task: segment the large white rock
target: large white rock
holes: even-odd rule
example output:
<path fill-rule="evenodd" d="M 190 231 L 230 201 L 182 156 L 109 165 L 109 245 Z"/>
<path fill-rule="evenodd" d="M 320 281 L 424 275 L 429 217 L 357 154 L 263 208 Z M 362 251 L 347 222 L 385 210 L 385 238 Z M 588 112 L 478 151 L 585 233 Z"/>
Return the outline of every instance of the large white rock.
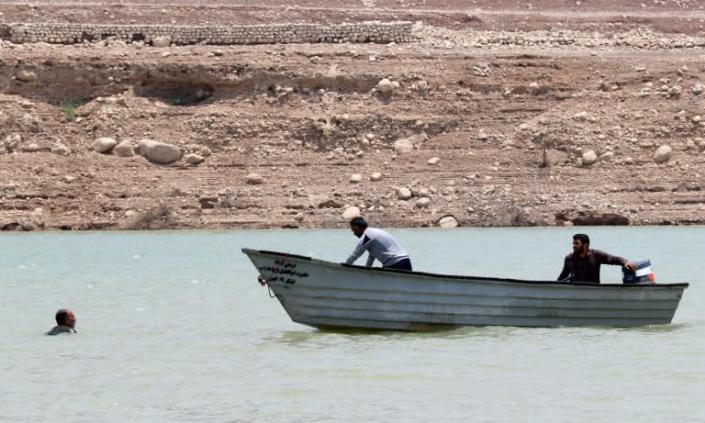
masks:
<path fill-rule="evenodd" d="M 598 157 L 596 153 L 592 150 L 588 150 L 582 154 L 582 164 L 585 166 L 589 166 L 595 163 L 598 159 Z"/>
<path fill-rule="evenodd" d="M 402 200 L 408 200 L 412 198 L 412 193 L 410 189 L 405 187 L 403 187 L 398 189 L 396 193 L 397 199 Z"/>
<path fill-rule="evenodd" d="M 409 153 L 413 152 L 415 147 L 428 139 L 427 133 L 422 133 L 413 136 L 401 139 L 394 142 L 394 149 L 396 153 L 400 155 Z"/>
<path fill-rule="evenodd" d="M 24 70 L 20 70 L 16 75 L 16 79 L 25 82 L 29 82 L 37 80 L 37 76 L 35 72 Z"/>
<path fill-rule="evenodd" d="M 155 47 L 169 47 L 171 44 L 171 40 L 169 36 L 157 36 L 159 37 L 155 37 L 152 41 L 152 46 Z"/>
<path fill-rule="evenodd" d="M 600 161 L 611 161 L 613 160 L 615 156 L 614 152 L 608 151 L 599 156 Z"/>
<path fill-rule="evenodd" d="M 265 183 L 263 177 L 256 173 L 249 173 L 245 178 L 247 183 L 253 185 L 257 185 Z"/>
<path fill-rule="evenodd" d="M 440 162 L 440 158 L 437 157 L 433 157 L 427 161 L 427 164 L 433 166 L 437 165 Z"/>
<path fill-rule="evenodd" d="M 350 183 L 358 183 L 362 181 L 362 175 L 360 174 L 352 174 L 350 178 Z"/>
<path fill-rule="evenodd" d="M 188 163 L 194 165 L 196 165 L 202 163 L 205 159 L 203 156 L 193 153 L 184 156 L 184 160 Z"/>
<path fill-rule="evenodd" d="M 655 163 L 659 164 L 667 162 L 670 160 L 672 151 L 671 147 L 668 145 L 662 145 L 656 150 L 653 156 L 653 159 Z"/>
<path fill-rule="evenodd" d="M 373 182 L 377 182 L 382 180 L 382 174 L 379 172 L 375 172 L 371 174 L 369 179 Z"/>
<path fill-rule="evenodd" d="M 137 141 L 138 147 L 138 154 L 142 156 L 146 156 L 147 151 L 152 147 L 157 144 L 157 141 L 150 139 L 141 139 Z"/>
<path fill-rule="evenodd" d="M 454 216 L 445 216 L 439 220 L 439 226 L 442 228 L 454 228 L 458 227 L 458 223 Z"/>
<path fill-rule="evenodd" d="M 354 207 L 350 207 L 346 208 L 342 215 L 343 219 L 348 220 L 350 220 L 356 217 L 360 216 L 361 212 L 359 208 L 352 206 Z"/>
<path fill-rule="evenodd" d="M 6 136 L 3 143 L 2 147 L 8 152 L 12 152 L 22 143 L 22 138 L 20 134 L 16 133 L 13 133 Z"/>
<path fill-rule="evenodd" d="M 146 139 L 138 141 L 139 149 L 139 153 L 150 161 L 159 164 L 169 164 L 178 161 L 182 156 L 182 152 L 180 148 L 173 145 Z"/>
<path fill-rule="evenodd" d="M 118 144 L 112 148 L 112 152 L 115 156 L 122 157 L 132 157 L 134 154 L 135 147 L 132 143 L 127 141 L 123 141 Z"/>
<path fill-rule="evenodd" d="M 427 197 L 422 197 L 424 198 L 419 198 L 415 203 L 415 207 L 418 208 L 426 208 L 430 205 L 431 201 L 431 199 Z"/>
<path fill-rule="evenodd" d="M 380 80 L 377 85 L 377 89 L 378 91 L 383 93 L 387 93 L 391 92 L 394 88 L 393 84 L 389 79 L 385 78 L 381 80 Z"/>
<path fill-rule="evenodd" d="M 99 153 L 106 154 L 110 153 L 113 148 L 117 145 L 117 141 L 115 139 L 107 137 L 100 137 L 95 140 L 92 147 L 94 151 Z"/>
<path fill-rule="evenodd" d="M 586 111 L 582 111 L 573 115 L 573 119 L 579 121 L 583 121 L 587 120 L 588 116 L 589 116 L 587 112 Z"/>

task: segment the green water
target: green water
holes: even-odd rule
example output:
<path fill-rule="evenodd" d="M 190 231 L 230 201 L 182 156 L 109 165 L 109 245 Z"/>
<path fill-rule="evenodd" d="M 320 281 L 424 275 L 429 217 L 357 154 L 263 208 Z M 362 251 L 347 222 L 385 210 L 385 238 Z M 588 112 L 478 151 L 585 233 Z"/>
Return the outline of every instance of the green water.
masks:
<path fill-rule="evenodd" d="M 292 323 L 279 304 L 256 281 L 256 272 L 239 248 L 248 247 L 291 252 L 336 261 L 345 259 L 356 241 L 349 231 L 129 232 L 1 234 L 0 239 L 0 308 L 5 319 L 5 334 L 0 341 L 0 421 L 17 422 L 175 421 L 216 422 L 248 421 L 283 422 L 339 421 L 556 422 L 705 422 L 705 268 L 705 227 L 648 227 L 644 228 L 588 228 L 593 247 L 633 259 L 650 257 L 659 282 L 690 282 L 672 325 L 630 329 L 562 328 L 558 329 L 468 328 L 436 333 L 328 333 Z M 577 228 L 528 228 L 519 229 L 391 230 L 411 254 L 415 269 L 434 272 L 534 279 L 555 279 Z M 53 313 L 60 307 L 72 307 L 78 316 L 78 335 L 49 337 L 42 334 L 53 326 Z M 602 269 L 603 282 L 620 280 L 620 269 L 607 266 Z"/>

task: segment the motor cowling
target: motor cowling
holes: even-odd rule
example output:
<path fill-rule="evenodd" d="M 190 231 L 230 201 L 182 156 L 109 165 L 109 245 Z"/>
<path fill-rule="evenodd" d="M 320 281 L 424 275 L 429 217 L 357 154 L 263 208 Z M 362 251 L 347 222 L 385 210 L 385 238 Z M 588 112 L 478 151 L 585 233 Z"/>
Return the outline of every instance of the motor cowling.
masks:
<path fill-rule="evenodd" d="M 655 283 L 656 280 L 651 263 L 649 259 L 643 259 L 634 261 L 636 265 L 636 270 L 632 271 L 622 267 L 623 277 L 623 283 L 626 284 L 649 283 Z"/>

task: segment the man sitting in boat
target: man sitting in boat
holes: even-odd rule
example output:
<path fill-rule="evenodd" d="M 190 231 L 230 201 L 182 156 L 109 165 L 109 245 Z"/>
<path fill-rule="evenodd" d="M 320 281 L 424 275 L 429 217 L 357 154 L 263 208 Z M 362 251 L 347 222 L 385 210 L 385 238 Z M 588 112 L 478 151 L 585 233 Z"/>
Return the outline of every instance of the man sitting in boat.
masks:
<path fill-rule="evenodd" d="M 376 258 L 386 268 L 412 271 L 412 265 L 408 254 L 389 233 L 381 229 L 369 227 L 366 221 L 361 217 L 355 217 L 350 222 L 351 231 L 360 239 L 352 253 L 345 262 L 347 264 L 353 264 L 365 251 L 369 252 L 366 266 L 371 267 Z"/>
<path fill-rule="evenodd" d="M 573 253 L 568 254 L 565 258 L 564 266 L 558 278 L 559 281 L 574 282 L 600 283 L 600 264 L 618 265 L 622 266 L 631 271 L 636 269 L 636 264 L 621 257 L 611 255 L 602 251 L 589 248 L 590 238 L 585 234 L 575 234 L 573 237 Z"/>

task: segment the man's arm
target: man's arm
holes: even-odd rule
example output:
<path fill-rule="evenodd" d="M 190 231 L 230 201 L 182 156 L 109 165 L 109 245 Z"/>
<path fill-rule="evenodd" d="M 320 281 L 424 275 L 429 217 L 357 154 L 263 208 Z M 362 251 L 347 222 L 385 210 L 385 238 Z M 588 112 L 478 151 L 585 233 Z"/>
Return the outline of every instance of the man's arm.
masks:
<path fill-rule="evenodd" d="M 566 281 L 570 275 L 569 259 L 567 256 L 564 261 L 564 265 L 562 270 L 560 274 L 557 279 L 559 281 Z"/>
<path fill-rule="evenodd" d="M 353 264 L 365 251 L 368 244 L 370 240 L 367 236 L 364 236 L 358 243 L 355 248 L 351 254 L 345 262 L 347 264 Z"/>
<path fill-rule="evenodd" d="M 614 256 L 599 250 L 593 250 L 593 253 L 600 263 L 604 264 L 625 266 L 624 267 L 630 270 L 635 270 L 636 268 L 635 263 L 631 262 L 624 258 L 618 256 Z"/>
<path fill-rule="evenodd" d="M 369 253 L 368 256 L 366 264 L 367 267 L 371 267 L 373 264 L 375 259 L 371 253 Z"/>

